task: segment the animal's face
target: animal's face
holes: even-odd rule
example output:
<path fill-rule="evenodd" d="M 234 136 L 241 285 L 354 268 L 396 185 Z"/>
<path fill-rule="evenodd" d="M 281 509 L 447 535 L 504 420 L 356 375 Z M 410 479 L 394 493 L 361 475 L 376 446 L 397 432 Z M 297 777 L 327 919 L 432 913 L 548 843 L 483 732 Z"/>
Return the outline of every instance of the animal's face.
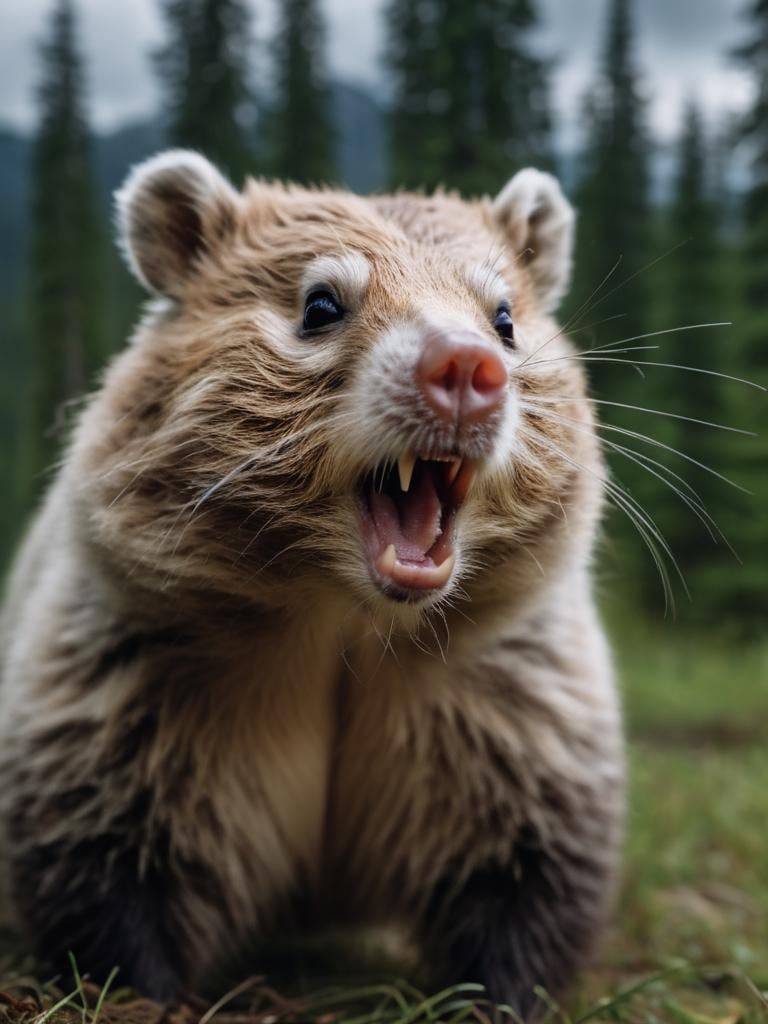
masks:
<path fill-rule="evenodd" d="M 530 170 L 515 176 L 495 201 L 466 202 L 452 196 L 399 195 L 372 199 L 250 182 L 241 196 L 199 155 L 172 152 L 137 169 L 118 199 L 123 244 L 138 278 L 172 302 L 151 318 L 104 388 L 113 423 L 97 463 L 110 513 L 100 517 L 105 536 L 113 545 L 119 537 L 144 565 L 171 577 L 273 597 L 308 580 L 329 579 L 375 605 L 424 607 L 464 591 L 498 594 L 566 555 L 566 532 L 585 555 L 597 503 L 599 464 L 580 374 L 550 313 L 567 287 L 573 214 L 553 178 Z"/>

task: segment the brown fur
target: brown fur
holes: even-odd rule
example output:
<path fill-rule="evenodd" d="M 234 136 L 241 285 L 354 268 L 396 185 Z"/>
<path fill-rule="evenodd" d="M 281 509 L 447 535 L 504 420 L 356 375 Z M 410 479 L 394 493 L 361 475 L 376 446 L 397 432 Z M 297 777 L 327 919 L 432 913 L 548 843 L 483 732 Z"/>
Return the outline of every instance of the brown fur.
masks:
<path fill-rule="evenodd" d="M 215 179 L 201 206 L 174 221 L 173 188 L 144 197 L 126 244 L 145 247 L 144 282 L 173 297 L 151 306 L 130 346 L 116 359 L 80 419 L 62 468 L 18 561 L 4 615 L 5 658 L 0 693 L 2 804 L 18 903 L 44 953 L 79 947 L 101 969 L 89 925 L 131 879 L 142 890 L 157 875 L 156 898 L 166 907 L 151 941 L 177 950 L 156 980 L 131 943 L 115 951 L 129 979 L 165 995 L 255 932 L 264 937 L 290 919 L 405 919 L 426 948 L 437 981 L 463 968 L 527 1011 L 532 983 L 561 986 L 590 944 L 608 905 L 621 829 L 622 759 L 618 714 L 608 656 L 590 596 L 589 565 L 601 504 L 602 465 L 579 365 L 557 358 L 571 349 L 544 308 L 562 283 L 545 250 L 528 252 L 541 212 L 527 224 L 511 209 L 448 195 L 375 198 L 250 182 L 241 197 Z M 448 593 L 422 605 L 395 605 L 373 589 L 362 564 L 352 495 L 358 479 L 381 457 L 382 433 L 399 400 L 371 370 L 381 333 L 424 316 L 456 318 L 498 344 L 472 267 L 498 274 L 511 289 L 518 347 L 506 357 L 521 412 L 513 456 L 484 470 L 458 520 L 460 562 Z M 523 954 L 507 971 L 456 954 L 445 916 L 471 879 L 492 868 L 513 873 L 533 849 L 541 897 L 510 896 L 510 916 L 519 918 Z M 302 273 L 315 257 L 352 251 L 368 259 L 371 278 L 348 326 L 321 339 L 298 339 Z M 535 413 L 535 399 L 564 395 L 558 424 Z M 551 364 L 530 358 L 546 342 Z M 57 899 L 66 864 L 68 896 Z M 569 906 L 558 912 L 557 885 Z"/>

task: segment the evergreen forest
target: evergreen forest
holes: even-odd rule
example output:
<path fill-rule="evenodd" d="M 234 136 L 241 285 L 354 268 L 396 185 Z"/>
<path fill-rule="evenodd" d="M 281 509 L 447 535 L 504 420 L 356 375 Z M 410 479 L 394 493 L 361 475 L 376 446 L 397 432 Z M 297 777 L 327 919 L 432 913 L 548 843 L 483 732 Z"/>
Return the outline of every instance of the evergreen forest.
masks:
<path fill-rule="evenodd" d="M 768 3 L 752 0 L 743 9 L 741 46 L 727 58 L 749 70 L 755 88 L 749 115 L 713 126 L 696 95 L 689 97 L 663 187 L 658 186 L 659 147 L 649 127 L 647 96 L 652 83 L 639 60 L 633 0 L 606 0 L 603 34 L 596 47 L 592 87 L 583 98 L 579 152 L 560 153 L 551 86 L 553 62 L 533 44 L 541 13 L 535 0 L 387 0 L 382 16 L 382 62 L 389 86 L 385 100 L 333 79 L 328 67 L 326 14 L 318 0 L 281 0 L 270 46 L 255 45 L 253 6 L 243 0 L 157 0 L 165 28 L 164 44 L 147 56 L 147 73 L 157 75 L 164 104 L 154 120 L 112 134 L 109 145 L 89 124 L 89 71 L 84 57 L 76 0 L 55 0 L 37 53 L 37 124 L 33 139 L 0 128 L 0 360 L 0 466 L 7 495 L 0 509 L 0 556 L 5 565 L 51 473 L 82 401 L 111 355 L 125 344 L 142 302 L 114 246 L 110 195 L 133 162 L 168 145 L 193 146 L 218 163 L 239 185 L 247 174 L 343 185 L 361 191 L 400 187 L 456 189 L 467 195 L 495 193 L 515 170 L 532 163 L 560 174 L 579 214 L 575 284 L 561 317 L 587 364 L 611 473 L 611 505 L 601 550 L 600 586 L 619 591 L 626 606 L 656 619 L 670 614 L 740 636 L 765 625 L 768 536 L 768 414 L 764 389 L 768 359 Z M 728 166 L 734 152 L 749 166 L 748 180 L 737 188 Z"/>

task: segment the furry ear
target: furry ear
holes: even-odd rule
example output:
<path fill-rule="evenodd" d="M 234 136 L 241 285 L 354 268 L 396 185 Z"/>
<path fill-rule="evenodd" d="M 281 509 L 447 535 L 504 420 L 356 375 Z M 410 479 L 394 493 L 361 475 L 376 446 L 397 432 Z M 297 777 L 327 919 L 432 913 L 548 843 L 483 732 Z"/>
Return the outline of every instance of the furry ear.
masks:
<path fill-rule="evenodd" d="M 233 187 L 207 159 L 193 151 L 171 150 L 151 158 L 134 168 L 115 197 L 119 242 L 130 269 L 141 283 L 150 290 L 174 298 L 180 297 L 197 259 L 233 230 L 240 197 Z"/>
<path fill-rule="evenodd" d="M 554 311 L 567 290 L 571 275 L 575 215 L 557 180 L 550 174 L 529 168 L 515 174 L 494 200 L 493 207 L 497 221 L 508 236 L 510 245 L 527 267 L 542 305 L 547 312 Z"/>

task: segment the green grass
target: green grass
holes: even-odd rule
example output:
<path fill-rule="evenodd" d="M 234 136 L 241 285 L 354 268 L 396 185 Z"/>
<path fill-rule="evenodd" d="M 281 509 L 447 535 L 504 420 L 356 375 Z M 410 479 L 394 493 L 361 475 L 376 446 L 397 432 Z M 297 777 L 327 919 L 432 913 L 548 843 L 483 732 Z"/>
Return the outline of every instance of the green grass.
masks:
<path fill-rule="evenodd" d="M 632 737 L 650 733 L 660 738 L 672 726 L 694 731 L 697 726 L 745 728 L 750 736 L 768 739 L 768 643 L 746 645 L 722 636 L 711 637 L 703 630 L 686 632 L 669 622 L 655 626 L 641 622 L 629 625 L 625 622 L 611 627 L 624 699 L 627 726 Z"/>
<path fill-rule="evenodd" d="M 768 989 L 768 643 L 743 647 L 698 632 L 687 634 L 673 625 L 627 624 L 626 619 L 614 628 L 629 740 L 630 796 L 623 884 L 615 926 L 603 952 L 602 963 L 584 985 L 593 999 L 612 977 L 622 982 L 680 960 L 687 965 L 621 1011 L 617 1019 L 681 1022 L 768 1020 L 768 1007 L 755 992 Z"/>
<path fill-rule="evenodd" d="M 546 1016 L 551 1024 L 619 1021 L 628 1024 L 759 1024 L 768 1016 L 768 872 L 768 641 L 746 647 L 701 633 L 689 634 L 671 624 L 657 627 L 633 623 L 626 616 L 613 627 L 629 733 L 630 803 L 624 877 L 615 923 L 596 964 L 563 1008 L 551 1004 Z M 355 1024 L 415 1024 L 469 1020 L 489 1024 L 494 1014 L 472 986 L 461 986 L 428 998 L 404 983 L 341 986 L 282 1001 L 256 978 L 249 987 L 213 1010 L 203 1006 L 182 1008 L 174 1015 L 174 1024 L 210 1024 L 277 1024 L 289 1021 Z M 0 1024 L 146 1024 L 160 1021 L 124 992 L 110 991 L 102 1001 L 86 982 L 69 995 L 28 979 L 16 983 L 0 1001 Z M 514 1020 L 502 1011 L 498 1020 Z"/>

